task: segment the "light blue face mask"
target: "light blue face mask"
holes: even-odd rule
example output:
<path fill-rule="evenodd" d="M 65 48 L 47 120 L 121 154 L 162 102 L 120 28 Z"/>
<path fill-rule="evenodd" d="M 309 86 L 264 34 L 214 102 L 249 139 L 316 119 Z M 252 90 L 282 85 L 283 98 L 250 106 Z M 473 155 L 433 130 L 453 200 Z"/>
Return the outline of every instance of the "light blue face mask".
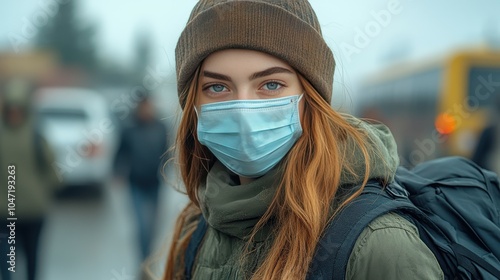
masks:
<path fill-rule="evenodd" d="M 201 110 L 198 115 L 198 125 L 197 130 L 198 140 L 210 150 L 228 169 L 241 176 L 255 178 L 263 175 L 275 166 L 288 152 L 302 133 L 298 105 L 302 95 L 271 99 L 247 100 L 226 101 L 201 105 Z"/>

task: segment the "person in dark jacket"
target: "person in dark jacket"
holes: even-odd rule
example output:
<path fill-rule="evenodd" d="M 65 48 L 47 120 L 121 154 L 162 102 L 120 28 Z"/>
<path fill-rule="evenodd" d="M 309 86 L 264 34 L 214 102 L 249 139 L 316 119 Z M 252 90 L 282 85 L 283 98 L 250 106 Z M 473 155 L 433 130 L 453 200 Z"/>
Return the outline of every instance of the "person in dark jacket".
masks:
<path fill-rule="evenodd" d="M 158 204 L 158 197 L 160 182 L 159 170 L 162 163 L 162 156 L 167 146 L 167 133 L 165 125 L 156 118 L 154 108 L 149 98 L 144 98 L 137 106 L 132 124 L 124 129 L 122 133 L 119 147 L 116 155 L 115 162 L 116 172 L 118 176 L 128 173 L 128 182 L 130 186 L 131 194 L 138 227 L 141 257 L 144 260 L 150 253 L 151 240 L 153 239 L 154 235 Z"/>
<path fill-rule="evenodd" d="M 359 189 L 371 178 L 386 183 L 392 181 L 399 162 L 394 139 L 386 126 L 368 123 L 333 110 L 331 106 L 334 66 L 333 54 L 322 36 L 319 22 L 308 0 L 199 0 L 195 6 L 177 43 L 176 56 L 178 96 L 183 112 L 177 135 L 178 161 L 185 189 L 190 201 L 178 218 L 163 279 L 184 279 L 191 274 L 193 279 L 297 280 L 306 278 L 321 236 L 333 215 L 360 194 Z M 346 280 L 443 279 L 443 273 L 434 255 L 420 238 L 416 226 L 396 213 L 388 213 L 374 220 L 360 235 L 349 258 Z M 195 254 L 192 270 L 186 272 L 184 262 L 189 243 L 201 215 L 207 223 L 207 229 Z"/>
<path fill-rule="evenodd" d="M 491 103 L 490 114 L 490 120 L 489 124 L 481 133 L 475 150 L 472 157 L 472 160 L 482 167 L 493 171 L 500 175 L 500 124 L 498 120 L 500 119 L 500 92 L 497 92 L 494 98 L 494 102 Z"/>

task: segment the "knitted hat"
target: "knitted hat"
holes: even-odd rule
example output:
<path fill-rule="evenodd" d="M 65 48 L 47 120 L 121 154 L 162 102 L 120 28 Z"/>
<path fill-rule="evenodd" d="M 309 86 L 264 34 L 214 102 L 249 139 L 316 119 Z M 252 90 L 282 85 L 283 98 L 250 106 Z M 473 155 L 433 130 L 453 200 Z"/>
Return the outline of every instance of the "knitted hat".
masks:
<path fill-rule="evenodd" d="M 197 68 L 206 57 L 215 51 L 233 48 L 254 50 L 264 52 L 284 60 L 311 82 L 314 87 L 329 104 L 331 99 L 335 63 L 332 52 L 322 37 L 320 26 L 315 13 L 307 0 L 200 0 L 193 9 L 188 22 L 177 43 L 176 54 L 177 85 L 180 105 L 183 109 L 187 98 L 180 95 Z"/>

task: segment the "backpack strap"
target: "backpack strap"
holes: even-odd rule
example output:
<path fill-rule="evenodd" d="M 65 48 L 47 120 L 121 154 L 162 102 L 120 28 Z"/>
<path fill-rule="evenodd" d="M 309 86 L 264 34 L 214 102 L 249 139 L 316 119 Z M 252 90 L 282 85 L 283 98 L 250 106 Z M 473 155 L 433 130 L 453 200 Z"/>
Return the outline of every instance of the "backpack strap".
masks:
<path fill-rule="evenodd" d="M 481 279 L 481 274 L 477 270 L 472 263 L 473 262 L 480 266 L 498 279 L 500 279 L 500 271 L 492 265 L 487 262 L 475 253 L 463 246 L 457 243 L 451 244 L 452 249 L 456 256 L 459 265 L 463 267 L 469 271 L 475 279 Z"/>
<path fill-rule="evenodd" d="M 208 226 L 206 221 L 201 214 L 197 227 L 192 235 L 185 253 L 185 280 L 192 280 L 192 271 L 198 250 L 205 234 Z"/>
<path fill-rule="evenodd" d="M 339 280 L 345 278 L 348 261 L 352 250 L 359 236 L 369 223 L 378 217 L 389 212 L 400 211 L 407 213 L 419 213 L 419 210 L 408 200 L 406 191 L 396 183 L 387 186 L 385 192 L 378 183 L 369 183 L 364 189 L 361 195 L 337 214 L 327 228 L 319 242 L 307 276 L 307 280 L 332 279 Z"/>

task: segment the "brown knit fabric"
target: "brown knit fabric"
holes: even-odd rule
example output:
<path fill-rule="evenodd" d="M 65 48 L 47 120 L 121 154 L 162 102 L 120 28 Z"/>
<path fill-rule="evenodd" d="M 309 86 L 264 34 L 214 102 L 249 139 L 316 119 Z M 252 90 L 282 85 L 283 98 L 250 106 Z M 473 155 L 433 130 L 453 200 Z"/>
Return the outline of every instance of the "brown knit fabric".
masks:
<path fill-rule="evenodd" d="M 260 51 L 273 55 L 285 61 L 309 80 L 329 104 L 331 99 L 335 62 L 331 51 L 322 37 L 320 26 L 315 13 L 307 0 L 200 0 L 193 9 L 188 22 L 178 41 L 176 52 L 177 83 L 180 103 L 183 109 L 186 101 L 181 93 L 187 85 L 188 81 L 202 61 L 210 54 L 216 51 L 231 48 L 248 49 Z"/>

